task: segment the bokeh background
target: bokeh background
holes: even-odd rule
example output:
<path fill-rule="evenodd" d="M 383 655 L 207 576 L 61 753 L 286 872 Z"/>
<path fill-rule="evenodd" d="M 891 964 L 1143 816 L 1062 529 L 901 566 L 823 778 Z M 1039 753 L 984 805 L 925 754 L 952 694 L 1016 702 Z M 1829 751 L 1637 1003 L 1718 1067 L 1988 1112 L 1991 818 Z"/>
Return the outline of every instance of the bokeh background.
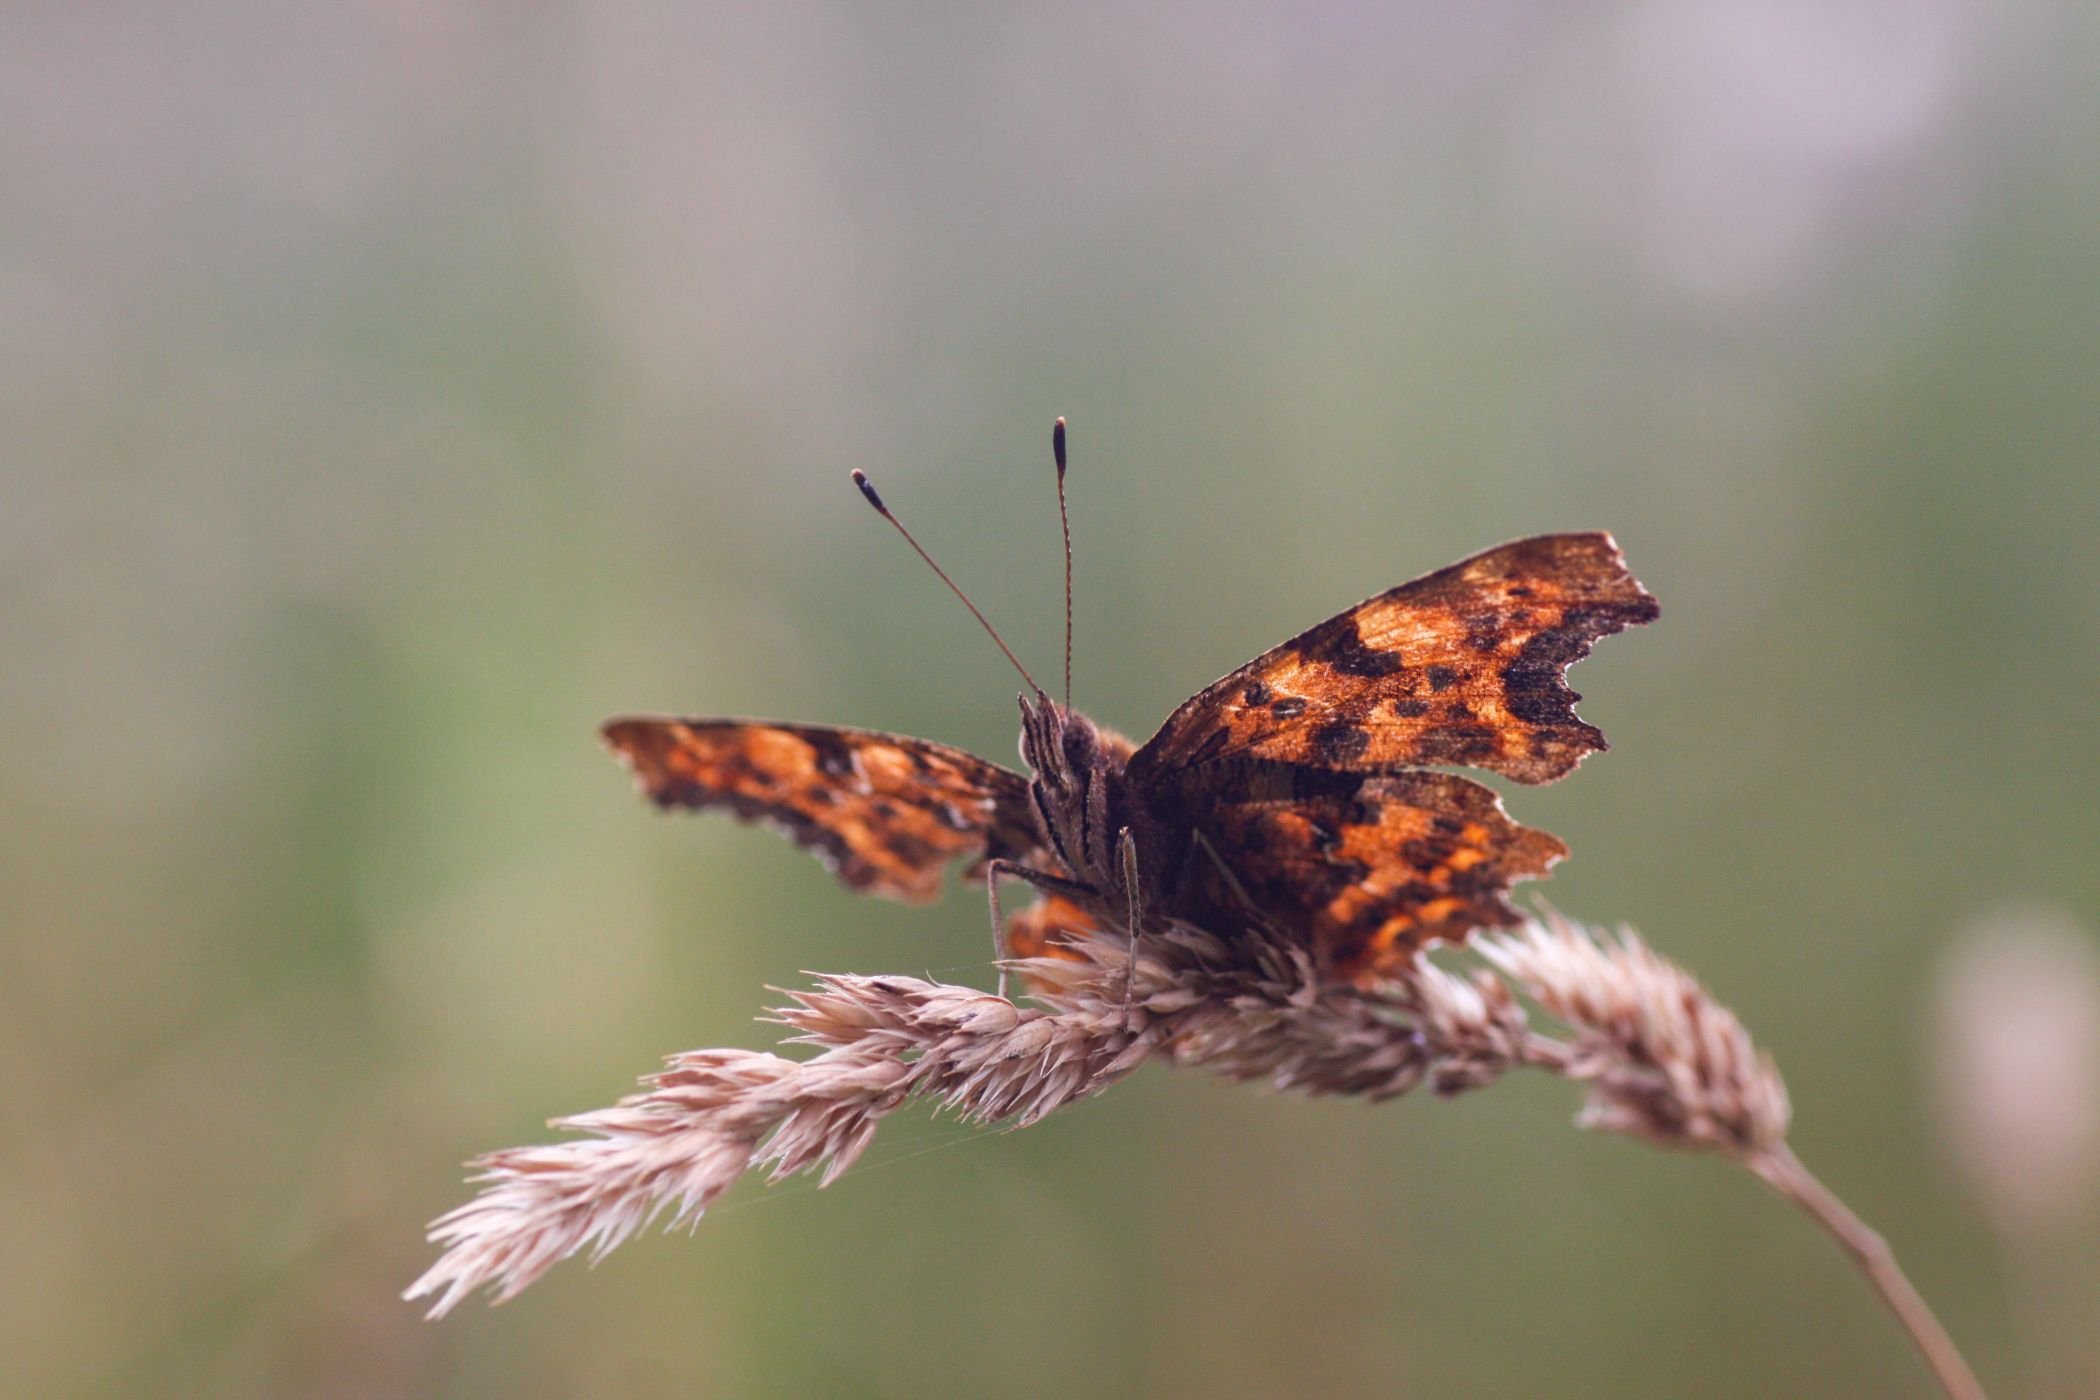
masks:
<path fill-rule="evenodd" d="M 1789 1074 L 1801 1154 L 1888 1236 L 1999 1394 L 2084 1394 L 2097 1283 L 2076 1053 L 1988 1049 L 2049 988 L 2075 1046 L 2100 905 L 2100 84 L 2100 10 L 2071 0 L 1043 6 L 578 3 L 522 7 L 413 3 L 11 6 L 0 23 L 0 1347 L 0 1392 L 29 1395 L 1917 1395 L 1924 1374 L 1860 1280 L 1804 1221 L 1725 1165 L 1574 1132 L 1570 1088 L 1521 1078 L 1454 1102 L 1312 1103 L 1157 1070 L 1022 1134 L 975 1133 L 907 1112 L 834 1189 L 746 1187 L 695 1233 L 561 1267 L 512 1305 L 428 1324 L 396 1295 L 431 1259 L 421 1224 L 464 1197 L 459 1161 L 614 1098 L 674 1049 L 772 1041 L 751 1016 L 803 968 L 991 978 L 978 896 L 919 911 L 857 900 L 767 833 L 650 813 L 592 739 L 599 719 L 633 709 L 752 714 L 895 728 L 1011 757 L 1015 678 L 844 480 L 861 465 L 1041 673 L 1057 668 L 1059 568 L 1047 425 L 1071 416 L 1080 704 L 1138 735 L 1209 678 L 1359 597 L 1521 533 L 1608 526 L 1665 607 L 1660 625 L 1607 642 L 1574 678 L 1615 750 L 1514 807 L 1575 849 L 1545 891 L 1565 911 L 1636 924 L 1737 1008 Z M 1975 990 L 2003 937 L 2053 950 Z M 1983 1110 L 2019 1091 L 2036 1107 L 2010 1129 Z"/>

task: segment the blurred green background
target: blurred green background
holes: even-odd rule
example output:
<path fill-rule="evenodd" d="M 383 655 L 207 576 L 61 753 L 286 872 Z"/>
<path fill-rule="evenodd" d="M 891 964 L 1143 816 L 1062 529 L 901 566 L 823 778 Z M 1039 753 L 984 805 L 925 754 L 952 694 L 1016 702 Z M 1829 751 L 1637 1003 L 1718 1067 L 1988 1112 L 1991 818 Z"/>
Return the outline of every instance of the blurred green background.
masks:
<path fill-rule="evenodd" d="M 1544 892 L 1577 917 L 1632 922 L 1735 1006 L 1789 1076 L 1801 1155 L 1890 1238 L 1989 1382 L 2038 1394 L 2034 1299 L 1955 1164 L 1933 1082 L 1937 970 L 1964 925 L 2018 900 L 2100 918 L 2100 85 L 2100 9 L 2076 3 L 1126 4 L 1057 7 L 605 3 L 13 6 L 0 33 L 0 1389 L 25 1395 L 1917 1395 L 1924 1373 L 1862 1283 L 1803 1220 L 1723 1164 L 1574 1132 L 1569 1086 L 1521 1078 L 1454 1102 L 1312 1103 L 1157 1070 L 1022 1134 L 981 1134 L 906 1112 L 834 1189 L 745 1187 L 695 1233 L 560 1267 L 514 1304 L 428 1324 L 396 1295 L 431 1259 L 422 1223 L 465 1197 L 458 1162 L 618 1096 L 671 1050 L 772 1042 L 751 1016 L 802 969 L 915 972 L 989 985 L 983 904 L 973 892 L 923 911 L 857 900 L 784 842 L 725 821 L 654 817 L 592 738 L 602 717 L 635 709 L 748 714 L 894 728 L 1013 760 L 1014 677 L 844 480 L 860 465 L 1040 673 L 1057 668 L 1059 559 L 1046 430 L 1071 416 L 1080 705 L 1139 736 L 1197 686 L 1349 602 L 1508 537 L 1607 526 L 1665 608 L 1659 625 L 1609 641 L 1573 677 L 1615 750 L 1512 806 L 1575 849 Z"/>

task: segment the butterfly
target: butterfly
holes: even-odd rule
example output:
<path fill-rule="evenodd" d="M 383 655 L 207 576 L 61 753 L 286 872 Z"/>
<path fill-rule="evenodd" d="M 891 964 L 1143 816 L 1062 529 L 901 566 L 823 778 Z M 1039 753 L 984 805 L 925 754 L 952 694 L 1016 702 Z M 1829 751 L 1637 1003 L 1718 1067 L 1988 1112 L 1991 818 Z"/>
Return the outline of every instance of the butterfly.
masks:
<path fill-rule="evenodd" d="M 1601 638 L 1659 615 L 1606 532 L 1543 535 L 1504 544 L 1376 595 L 1273 648 L 1190 697 L 1140 746 L 1035 687 L 1019 697 L 1023 774 L 940 743 L 877 731 L 732 718 L 625 717 L 607 722 L 601 734 L 659 808 L 718 809 L 778 828 L 859 891 L 916 903 L 936 899 L 952 864 L 990 885 L 995 939 L 1024 953 L 1104 925 L 1137 934 L 1156 921 L 1183 920 L 1222 935 L 1258 929 L 1304 946 L 1323 978 L 1368 985 L 1396 974 L 1428 943 L 1519 921 L 1506 895 L 1515 881 L 1540 876 L 1568 850 L 1554 835 L 1513 822 L 1493 790 L 1449 768 L 1481 769 L 1528 785 L 1555 781 L 1607 742 L 1577 714 L 1563 673 Z M 1002 878 L 1034 885 L 1043 899 L 1002 926 L 997 891 Z M 853 473 L 865 496 L 931 562 L 860 472 Z M 1060 418 L 1053 435 L 1064 518 L 1065 428 Z M 1070 532 L 1066 524 L 1067 693 L 1069 697 Z"/>

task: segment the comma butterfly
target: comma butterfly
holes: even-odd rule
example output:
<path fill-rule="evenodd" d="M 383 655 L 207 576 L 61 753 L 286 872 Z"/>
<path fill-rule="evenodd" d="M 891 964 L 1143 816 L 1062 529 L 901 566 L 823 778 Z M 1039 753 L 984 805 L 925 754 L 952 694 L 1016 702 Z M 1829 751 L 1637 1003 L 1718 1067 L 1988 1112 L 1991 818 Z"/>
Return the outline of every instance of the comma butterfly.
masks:
<path fill-rule="evenodd" d="M 1519 920 L 1505 895 L 1515 881 L 1544 874 L 1568 849 L 1553 835 L 1514 823 L 1493 790 L 1441 767 L 1481 768 L 1529 785 L 1555 781 L 1606 744 L 1601 731 L 1576 717 L 1564 672 L 1602 637 L 1654 619 L 1659 611 L 1605 532 L 1544 535 L 1503 545 L 1376 595 L 1281 644 L 1192 696 L 1139 746 L 1070 708 L 1070 532 L 1066 523 L 1066 701 L 1051 700 L 1032 680 L 1020 699 L 1023 775 L 940 743 L 873 731 L 722 718 L 619 718 L 602 734 L 660 808 L 724 809 L 780 828 L 856 889 L 916 903 L 934 899 L 953 860 L 990 885 L 995 937 L 1025 953 L 1104 925 L 1139 935 L 1150 922 L 1181 919 L 1222 935 L 1258 926 L 1307 948 L 1325 977 L 1368 984 L 1392 975 L 1428 943 Z M 1002 927 L 996 889 L 1004 876 L 1034 885 L 1045 899 Z M 926 557 L 861 472 L 853 473 L 866 498 Z M 1064 519 L 1065 423 L 1052 434 Z"/>

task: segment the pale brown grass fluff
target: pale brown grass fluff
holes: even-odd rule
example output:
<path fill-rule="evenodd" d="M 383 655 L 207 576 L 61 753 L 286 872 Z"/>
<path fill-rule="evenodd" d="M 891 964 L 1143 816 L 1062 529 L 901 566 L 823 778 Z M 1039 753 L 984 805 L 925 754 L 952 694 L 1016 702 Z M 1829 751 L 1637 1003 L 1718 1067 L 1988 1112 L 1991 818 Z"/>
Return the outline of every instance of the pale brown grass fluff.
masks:
<path fill-rule="evenodd" d="M 827 1184 L 860 1157 L 881 1119 L 915 1097 L 949 1109 L 968 1122 L 1026 1124 L 1107 1087 L 1152 1057 L 1282 1089 L 1384 1100 L 1426 1084 L 1443 1095 L 1486 1086 L 1514 1067 L 1543 1069 L 1589 1086 L 1579 1124 L 1671 1146 L 1719 1151 L 1801 1209 L 1844 1250 L 1901 1324 L 1949 1400 L 1984 1400 L 1976 1377 L 1880 1236 L 1807 1170 L 1786 1141 L 1791 1109 L 1782 1079 L 1737 1018 L 1690 975 L 1625 930 L 1607 935 L 1550 912 L 1507 932 L 1476 933 L 1467 943 L 1480 964 L 1454 971 L 1417 956 L 1397 976 L 1366 988 L 1325 977 L 1305 948 L 1251 931 L 1228 941 L 1187 925 L 1147 931 L 1133 966 L 1121 931 L 1092 932 L 1010 964 L 1036 1004 L 909 977 L 825 975 L 773 1014 L 806 1058 L 727 1049 L 683 1053 L 616 1107 L 555 1121 L 581 1139 L 495 1152 L 476 1161 L 480 1195 L 433 1222 L 428 1235 L 443 1253 L 404 1296 L 433 1299 L 428 1315 L 441 1316 L 482 1286 L 500 1303 L 578 1250 L 600 1257 L 666 1211 L 673 1225 L 691 1225 L 753 1167 L 770 1167 L 769 1179 L 815 1170 Z M 1562 1027 L 1549 1035 L 1531 1026 L 1524 997 Z"/>
<path fill-rule="evenodd" d="M 1741 1158 L 1774 1151 L 1785 1141 L 1791 1113 L 1787 1090 L 1771 1058 L 1757 1050 L 1742 1022 L 1683 969 L 1651 950 L 1630 929 L 1606 935 L 1550 913 L 1509 934 L 1477 935 L 1471 946 L 1573 1033 L 1569 1044 L 1534 1043 L 1539 1061 L 1591 1086 L 1580 1125 L 1634 1136 L 1669 1145 L 1710 1148 Z"/>
<path fill-rule="evenodd" d="M 915 1097 L 953 1111 L 966 1122 L 1027 1124 L 1110 1085 L 1152 1057 L 1275 1088 L 1388 1099 L 1425 1084 L 1441 1094 L 1482 1087 L 1515 1066 L 1546 1068 L 1590 1083 L 1589 1125 L 1739 1153 L 1783 1138 L 1787 1115 L 1784 1086 L 1734 1018 L 1689 977 L 1629 935 L 1608 939 L 1556 916 L 1474 943 L 1490 966 L 1451 971 L 1419 958 L 1405 975 L 1369 989 L 1324 980 L 1303 948 L 1259 939 L 1223 940 L 1186 925 L 1146 934 L 1126 1002 L 1126 942 L 1116 933 L 1086 938 L 1055 955 L 1014 962 L 1036 1005 L 1022 1005 L 977 989 L 896 976 L 823 975 L 773 1014 L 807 1058 L 721 1048 L 683 1053 L 617 1106 L 555 1121 L 581 1138 L 499 1151 L 477 1160 L 480 1195 L 432 1223 L 430 1237 L 444 1252 L 405 1296 L 430 1298 L 437 1317 L 484 1285 L 502 1302 L 579 1249 L 601 1257 L 659 1215 L 690 1226 L 752 1168 L 770 1168 L 769 1179 L 815 1170 L 827 1184 L 860 1157 L 881 1119 Z M 1565 1044 L 1531 1030 L 1518 988 L 1573 1031 Z"/>

